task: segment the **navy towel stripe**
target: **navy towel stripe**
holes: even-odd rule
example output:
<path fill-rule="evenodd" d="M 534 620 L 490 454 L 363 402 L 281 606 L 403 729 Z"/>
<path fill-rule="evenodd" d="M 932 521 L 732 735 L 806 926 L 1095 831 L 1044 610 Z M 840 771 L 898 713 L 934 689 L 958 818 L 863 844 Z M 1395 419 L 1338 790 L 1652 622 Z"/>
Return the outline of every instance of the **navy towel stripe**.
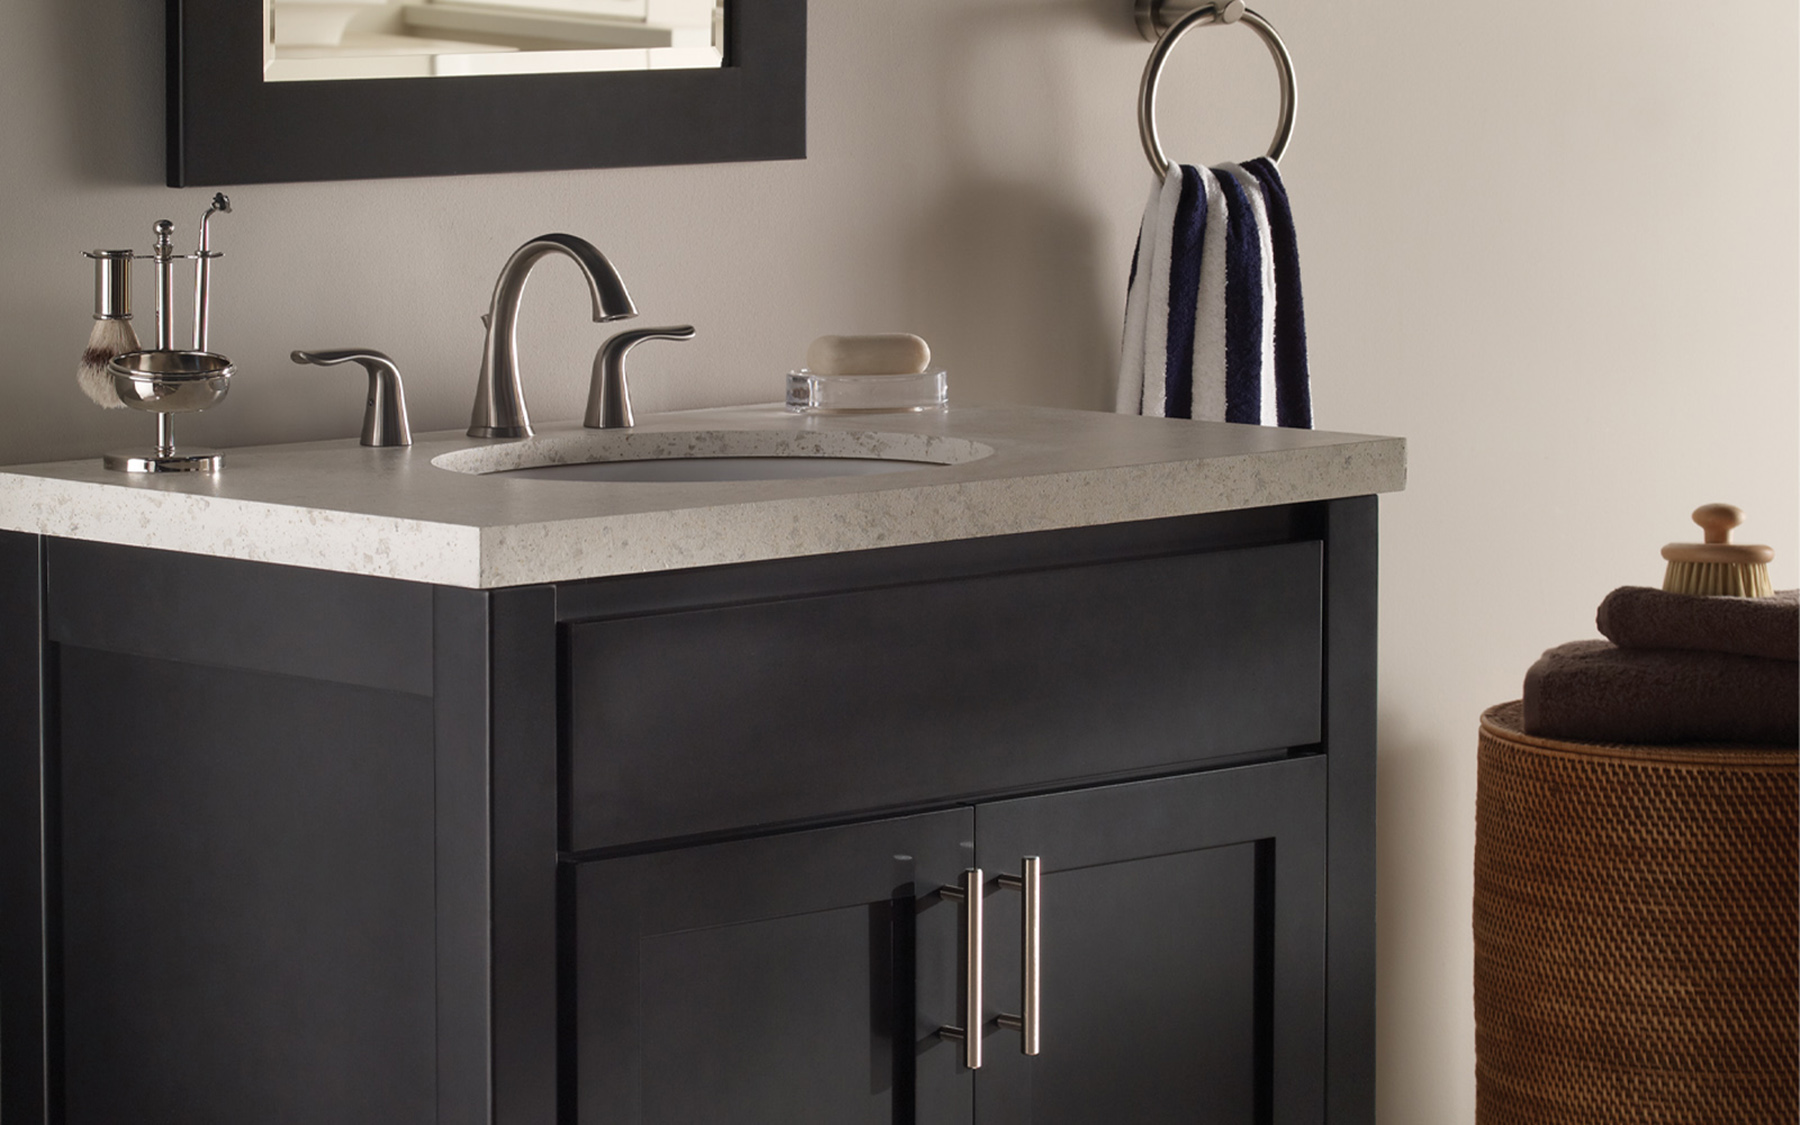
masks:
<path fill-rule="evenodd" d="M 1225 322 L 1226 326 L 1226 422 L 1256 424 L 1261 423 L 1262 301 L 1260 242 L 1251 205 L 1241 185 L 1228 170 L 1215 168 L 1227 206 Z"/>
<path fill-rule="evenodd" d="M 1191 418 L 1195 329 L 1202 254 L 1202 243 L 1206 222 L 1206 201 L 1198 170 L 1184 165 L 1170 172 L 1182 176 L 1181 191 L 1174 222 L 1169 291 L 1169 312 L 1166 338 L 1165 413 L 1167 417 Z"/>
<path fill-rule="evenodd" d="M 1313 424 L 1299 257 L 1289 198 L 1274 162 L 1260 156 L 1242 165 L 1262 186 L 1270 222 L 1276 293 L 1274 320 L 1275 382 L 1277 393 L 1277 423 L 1282 427 L 1311 428 Z"/>

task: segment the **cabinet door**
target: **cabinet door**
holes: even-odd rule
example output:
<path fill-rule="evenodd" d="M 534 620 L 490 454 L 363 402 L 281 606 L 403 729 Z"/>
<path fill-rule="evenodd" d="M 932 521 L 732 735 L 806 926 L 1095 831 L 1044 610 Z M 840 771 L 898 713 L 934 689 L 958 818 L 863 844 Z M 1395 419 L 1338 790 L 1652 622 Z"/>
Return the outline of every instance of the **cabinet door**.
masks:
<path fill-rule="evenodd" d="M 971 1073 L 960 1068 L 958 1045 L 935 1038 L 938 1026 L 958 1023 L 960 934 L 958 905 L 934 893 L 972 864 L 973 816 L 969 809 L 583 863 L 573 870 L 576 935 L 564 979 L 574 1023 L 574 1120 L 611 1125 L 830 1125 L 970 1122 L 972 1115 Z"/>
<path fill-rule="evenodd" d="M 984 1124 L 1091 1125 L 1095 1122 L 1313 1125 L 1323 1120 L 1325 940 L 1325 758 L 1320 756 L 980 806 L 977 810 L 977 847 L 987 881 L 985 1062 L 977 1077 L 977 1115 Z M 1019 1033 L 995 1024 L 998 1013 L 1021 1013 L 1021 894 L 996 885 L 996 875 L 1017 875 L 1024 855 L 1041 856 L 1041 1053 L 1024 1057 Z"/>

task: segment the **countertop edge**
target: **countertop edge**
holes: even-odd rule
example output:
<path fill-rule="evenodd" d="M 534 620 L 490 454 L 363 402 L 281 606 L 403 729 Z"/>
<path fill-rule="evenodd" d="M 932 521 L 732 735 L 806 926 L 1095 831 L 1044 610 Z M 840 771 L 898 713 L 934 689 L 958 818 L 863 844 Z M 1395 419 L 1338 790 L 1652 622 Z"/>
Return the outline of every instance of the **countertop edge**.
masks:
<path fill-rule="evenodd" d="M 1382 437 L 1352 444 L 1020 477 L 643 513 L 483 530 L 481 586 L 485 588 L 578 580 L 1157 519 L 1400 491 L 1405 485 L 1404 441 Z M 769 529 L 788 526 L 790 536 L 777 542 Z"/>
<path fill-rule="evenodd" d="M 1399 438 L 1358 435 L 1328 444 L 921 484 L 830 494 L 760 499 L 492 526 L 439 522 L 298 504 L 0 471 L 0 529 L 471 589 L 490 589 L 1166 518 L 1398 491 L 1406 486 L 1406 444 Z"/>
<path fill-rule="evenodd" d="M 155 490 L 138 491 L 128 510 L 118 510 L 116 485 L 6 473 L 6 487 L 0 490 L 0 530 L 434 584 L 479 588 L 481 536 L 478 528 L 336 510 Z"/>

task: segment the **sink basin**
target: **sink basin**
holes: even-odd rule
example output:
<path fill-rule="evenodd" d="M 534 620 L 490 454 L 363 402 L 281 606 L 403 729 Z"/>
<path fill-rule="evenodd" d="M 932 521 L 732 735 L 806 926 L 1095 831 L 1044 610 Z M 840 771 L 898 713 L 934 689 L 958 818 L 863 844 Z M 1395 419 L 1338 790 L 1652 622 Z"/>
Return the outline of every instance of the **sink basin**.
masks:
<path fill-rule="evenodd" d="M 937 463 L 873 458 L 793 456 L 757 456 L 753 457 L 684 457 L 660 459 L 603 461 L 542 466 L 500 471 L 508 479 L 639 482 L 677 482 L 799 479 L 891 473 L 938 467 Z"/>
<path fill-rule="evenodd" d="M 436 457 L 431 463 L 446 470 L 510 480 L 573 482 L 666 483 L 814 479 L 900 473 L 966 463 L 991 455 L 991 447 L 967 440 L 930 435 L 842 431 L 740 430 L 672 431 L 627 430 L 546 435 L 523 441 L 459 450 Z"/>

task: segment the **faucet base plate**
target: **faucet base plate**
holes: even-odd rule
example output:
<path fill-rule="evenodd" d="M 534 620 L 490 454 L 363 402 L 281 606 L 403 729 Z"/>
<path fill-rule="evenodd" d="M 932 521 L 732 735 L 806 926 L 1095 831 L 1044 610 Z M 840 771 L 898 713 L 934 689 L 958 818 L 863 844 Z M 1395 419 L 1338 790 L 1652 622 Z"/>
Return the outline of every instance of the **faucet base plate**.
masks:
<path fill-rule="evenodd" d="M 109 452 L 103 458 L 104 467 L 109 470 L 136 473 L 200 472 L 213 473 L 221 470 L 225 455 L 218 450 L 187 448 L 167 451 L 148 450 Z"/>

